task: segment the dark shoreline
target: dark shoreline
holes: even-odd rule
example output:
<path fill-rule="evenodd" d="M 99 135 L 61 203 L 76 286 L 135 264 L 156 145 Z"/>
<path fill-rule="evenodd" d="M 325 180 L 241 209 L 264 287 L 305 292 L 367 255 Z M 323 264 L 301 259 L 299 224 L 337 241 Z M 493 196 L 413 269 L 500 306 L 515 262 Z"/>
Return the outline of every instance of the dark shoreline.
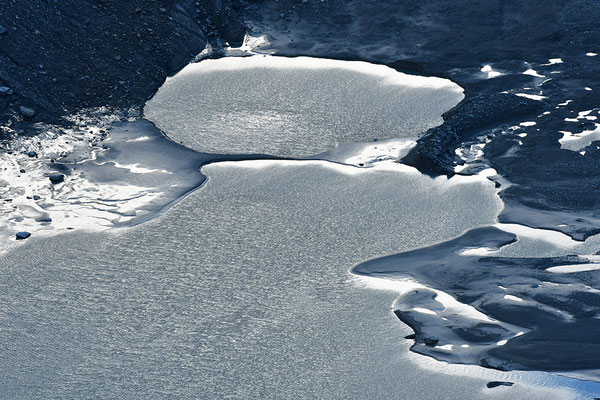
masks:
<path fill-rule="evenodd" d="M 515 235 L 493 227 L 483 227 L 469 231 L 459 237 L 428 247 L 366 261 L 355 266 L 351 271 L 359 275 L 383 278 L 396 278 L 409 277 L 431 289 L 418 289 L 404 294 L 395 302 L 394 311 L 397 317 L 415 331 L 415 342 L 411 350 L 443 361 L 478 365 L 488 368 L 503 370 L 577 371 L 600 369 L 600 344 L 598 337 L 600 322 L 596 317 L 597 306 L 600 302 L 600 294 L 589 291 L 589 287 L 597 287 L 600 278 L 592 271 L 563 274 L 547 271 L 554 266 L 585 264 L 589 261 L 573 256 L 545 258 L 520 258 L 459 255 L 461 250 L 477 247 L 497 249 L 517 241 Z M 454 313 L 438 301 L 435 290 L 442 291 L 491 318 L 487 321 Z M 445 345 L 453 345 L 453 350 L 440 349 Z M 421 313 L 421 308 L 430 309 L 432 313 Z M 460 347 L 466 343 L 468 348 Z"/>

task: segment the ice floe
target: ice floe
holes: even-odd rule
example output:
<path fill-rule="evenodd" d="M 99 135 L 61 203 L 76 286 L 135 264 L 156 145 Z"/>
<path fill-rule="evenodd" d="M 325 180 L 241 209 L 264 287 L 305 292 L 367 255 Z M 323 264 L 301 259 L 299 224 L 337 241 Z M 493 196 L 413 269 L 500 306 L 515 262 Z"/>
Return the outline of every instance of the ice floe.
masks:
<path fill-rule="evenodd" d="M 191 64 L 166 82 L 145 106 L 145 115 L 175 141 L 200 152 L 219 154 L 267 154 L 286 157 L 304 158 L 328 151 L 349 142 L 369 142 L 393 138 L 416 139 L 422 132 L 443 122 L 441 114 L 457 104 L 464 97 L 462 88 L 447 79 L 407 75 L 386 66 L 360 62 L 300 57 L 291 58 L 271 56 L 254 55 L 249 57 L 228 57 Z"/>

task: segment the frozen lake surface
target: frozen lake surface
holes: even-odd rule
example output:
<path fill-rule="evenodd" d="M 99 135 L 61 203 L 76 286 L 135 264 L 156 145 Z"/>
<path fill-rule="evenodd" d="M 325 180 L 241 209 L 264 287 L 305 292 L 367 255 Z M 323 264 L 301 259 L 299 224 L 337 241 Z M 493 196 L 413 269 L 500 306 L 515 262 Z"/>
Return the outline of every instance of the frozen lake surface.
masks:
<path fill-rule="evenodd" d="M 63 235 L 31 241 L 0 259 L 1 325 L 0 398 L 359 398 L 564 398 L 564 393 L 529 386 L 517 379 L 523 374 L 498 372 L 472 367 L 471 376 L 457 379 L 455 368 L 429 360 L 430 370 L 416 367 L 423 357 L 408 353 L 410 342 L 402 338 L 410 332 L 389 310 L 397 292 L 364 288 L 372 284 L 349 274 L 348 268 L 359 260 L 421 246 L 456 235 L 468 228 L 493 221 L 500 207 L 492 184 L 482 179 L 431 180 L 402 165 L 393 170 L 343 167 L 323 162 L 271 162 L 249 161 L 216 164 L 203 168 L 209 183 L 157 219 L 138 226 L 105 233 Z M 484 384 L 493 379 L 517 381 L 512 388 L 487 389 Z"/>
<path fill-rule="evenodd" d="M 200 152 L 224 154 L 239 153 L 268 154 L 287 157 L 307 157 L 327 151 L 344 142 L 368 142 L 374 139 L 393 138 L 414 138 L 429 128 L 442 124 L 441 114 L 456 105 L 463 97 L 462 88 L 448 80 L 402 74 L 388 67 L 361 62 L 351 62 L 303 57 L 291 58 L 264 56 L 232 57 L 191 64 L 166 82 L 145 107 L 145 115 L 175 141 Z"/>
<path fill-rule="evenodd" d="M 321 161 L 252 161 L 220 162 L 202 167 L 207 180 L 190 166 L 223 159 L 169 147 L 159 159 L 161 175 L 130 177 L 142 193 L 169 193 L 168 186 L 191 193 L 163 214 L 140 225 L 96 232 L 75 231 L 64 235 L 32 238 L 0 257 L 0 398 L 221 398 L 226 399 L 285 398 L 426 399 L 503 398 L 554 399 L 573 398 L 572 381 L 560 383 L 554 375 L 528 372 L 503 372 L 472 366 L 451 365 L 408 352 L 413 341 L 402 338 L 412 331 L 397 320 L 390 308 L 400 291 L 417 287 L 415 282 L 400 282 L 353 275 L 348 270 L 362 261 L 433 244 L 457 236 L 469 229 L 494 224 L 501 207 L 494 185 L 483 176 L 430 179 L 414 169 L 376 156 L 397 145 L 390 141 L 364 146 L 346 145 L 343 150 L 327 151 L 343 143 L 395 137 L 414 140 L 420 132 L 441 122 L 440 115 L 463 98 L 461 89 L 447 80 L 406 76 L 383 67 L 340 61 L 255 57 L 204 61 L 171 78 L 148 105 L 145 113 L 174 140 L 200 152 L 226 154 L 262 153 L 299 158 L 322 153 L 334 161 L 369 158 L 372 169 Z M 168 146 L 137 125 L 125 127 L 81 176 L 93 184 L 85 201 L 94 204 L 93 193 L 113 193 L 116 186 L 133 187 L 123 176 L 124 170 L 151 174 L 155 146 Z M 514 386 L 484 387 L 491 380 L 516 382 Z M 101 176 L 103 168 L 111 171 L 108 187 Z M 79 184 L 72 191 L 72 201 L 87 185 Z M 154 212 L 168 197 L 151 202 Z M 195 192 L 190 186 L 204 181 L 204 186 Z M 118 214 L 121 204 L 108 198 Z"/>

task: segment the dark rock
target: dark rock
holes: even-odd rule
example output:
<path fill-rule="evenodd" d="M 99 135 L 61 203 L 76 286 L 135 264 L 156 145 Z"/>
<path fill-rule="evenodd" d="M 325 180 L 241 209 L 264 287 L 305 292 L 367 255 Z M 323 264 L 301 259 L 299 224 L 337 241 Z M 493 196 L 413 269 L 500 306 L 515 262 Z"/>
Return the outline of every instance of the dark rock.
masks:
<path fill-rule="evenodd" d="M 23 240 L 29 238 L 31 235 L 31 233 L 24 231 L 22 232 L 20 232 L 16 233 L 16 240 Z"/>
<path fill-rule="evenodd" d="M 20 169 L 19 173 L 20 172 L 21 173 L 25 173 L 26 171 L 24 169 Z"/>
<path fill-rule="evenodd" d="M 27 151 L 27 156 L 30 157 L 36 157 L 37 155 L 38 154 L 34 151 L 29 151 L 28 153 Z"/>
<path fill-rule="evenodd" d="M 7 32 L 7 28 L 3 27 L 5 26 L 0 25 L 0 35 L 5 34 Z"/>
<path fill-rule="evenodd" d="M 63 174 L 51 174 L 53 175 L 49 175 L 49 177 L 50 181 L 54 184 L 57 184 L 63 182 L 65 177 Z"/>
<path fill-rule="evenodd" d="M 19 109 L 20 112 L 23 116 L 28 117 L 33 117 L 35 114 L 35 110 L 32 109 L 24 106 L 20 106 Z"/>
<path fill-rule="evenodd" d="M 34 195 L 33 198 L 35 200 L 39 200 L 41 197 L 38 195 Z"/>
<path fill-rule="evenodd" d="M 490 381 L 492 382 L 488 382 L 486 385 L 487 388 L 494 388 L 500 386 L 513 386 L 514 384 L 513 382 L 503 381 Z"/>
<path fill-rule="evenodd" d="M 429 346 L 430 347 L 435 347 L 438 343 L 439 341 L 440 340 L 434 337 L 425 337 L 424 340 L 425 345 Z"/>
<path fill-rule="evenodd" d="M 408 340 L 414 340 L 416 339 L 416 335 L 414 334 L 410 334 L 404 337 L 404 338 Z"/>

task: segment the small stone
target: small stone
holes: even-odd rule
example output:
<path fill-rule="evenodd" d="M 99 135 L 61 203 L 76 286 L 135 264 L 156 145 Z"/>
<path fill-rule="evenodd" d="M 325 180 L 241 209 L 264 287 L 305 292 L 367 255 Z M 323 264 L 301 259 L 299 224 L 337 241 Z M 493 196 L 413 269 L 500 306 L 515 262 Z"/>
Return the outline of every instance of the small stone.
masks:
<path fill-rule="evenodd" d="M 1 25 L 0 26 L 0 35 L 4 34 L 8 31 L 7 28 Z"/>
<path fill-rule="evenodd" d="M 16 240 L 23 240 L 29 238 L 31 235 L 31 233 L 24 231 L 22 232 L 20 232 L 16 233 Z"/>
<path fill-rule="evenodd" d="M 432 337 L 425 337 L 424 340 L 425 345 L 429 346 L 430 347 L 434 347 L 438 344 L 439 340 L 439 339 Z"/>
<path fill-rule="evenodd" d="M 501 381 L 490 381 L 492 382 L 488 382 L 486 385 L 487 388 L 494 388 L 500 386 L 513 386 L 514 384 L 513 382 Z"/>
<path fill-rule="evenodd" d="M 159 9 L 160 13 L 165 14 L 167 13 L 167 10 L 165 8 L 161 8 Z"/>
<path fill-rule="evenodd" d="M 29 157 L 33 157 L 32 158 L 37 156 L 37 153 L 34 151 L 29 151 L 28 153 L 27 151 L 27 156 Z"/>
<path fill-rule="evenodd" d="M 12 95 L 14 93 L 13 90 L 8 87 L 4 86 L 0 86 L 0 95 Z"/>
<path fill-rule="evenodd" d="M 54 184 L 56 184 L 60 183 L 64 181 L 64 175 L 62 174 L 53 174 L 49 176 L 50 181 Z"/>
<path fill-rule="evenodd" d="M 39 200 L 41 197 L 38 195 L 34 195 L 33 198 L 35 200 Z"/>
<path fill-rule="evenodd" d="M 24 169 L 20 169 L 20 173 L 25 173 L 26 171 Z"/>
<path fill-rule="evenodd" d="M 24 106 L 20 106 L 19 109 L 19 110 L 23 116 L 28 117 L 33 117 L 35 114 L 35 110 L 32 109 Z"/>

